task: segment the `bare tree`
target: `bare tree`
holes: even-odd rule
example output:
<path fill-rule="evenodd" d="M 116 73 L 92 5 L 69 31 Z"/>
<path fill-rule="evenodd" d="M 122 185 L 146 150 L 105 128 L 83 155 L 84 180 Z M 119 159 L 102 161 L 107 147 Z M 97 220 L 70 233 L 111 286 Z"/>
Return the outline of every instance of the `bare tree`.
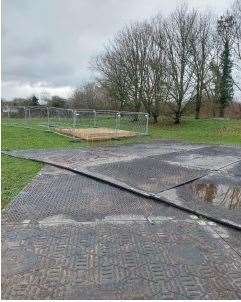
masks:
<path fill-rule="evenodd" d="M 80 86 L 74 90 L 72 95 L 71 98 L 70 103 L 71 101 L 71 107 L 74 108 L 82 109 L 86 109 L 88 108 L 88 104 L 86 104 L 86 102 L 84 92 L 82 87 Z"/>
<path fill-rule="evenodd" d="M 109 93 L 114 99 L 116 99 L 119 104 L 119 109 L 123 109 L 129 101 L 128 88 L 128 80 L 126 76 L 126 69 L 123 65 L 123 61 L 122 54 L 121 50 L 115 45 L 115 42 L 112 43 L 114 44 L 106 46 L 105 53 L 97 57 L 95 63 L 94 61 L 93 67 L 99 72 L 100 76 L 98 80 L 101 84 Z"/>
<path fill-rule="evenodd" d="M 149 23 L 147 23 L 144 25 L 142 33 L 143 39 L 143 43 L 146 47 L 144 49 L 145 56 L 143 62 L 143 67 L 142 95 L 141 97 L 143 105 L 146 110 L 153 118 L 155 124 L 160 114 L 160 104 L 167 100 L 167 84 L 168 80 L 167 69 L 167 65 L 165 51 L 165 46 L 166 38 L 164 33 L 162 17 L 158 16 Z"/>
<path fill-rule="evenodd" d="M 210 49 L 211 55 L 210 53 L 209 74 L 209 79 L 205 82 L 204 86 L 205 94 L 210 103 L 213 103 L 213 116 L 216 116 L 217 112 L 216 112 L 219 106 L 219 100 L 221 96 L 222 74 L 222 65 L 221 58 L 223 49 L 218 32 L 216 24 L 216 17 L 211 24 L 212 29 L 211 30 L 211 42 L 212 48 Z"/>
<path fill-rule="evenodd" d="M 127 90 L 125 91 L 128 98 L 129 103 L 133 104 L 134 110 L 139 112 L 142 104 L 141 99 L 143 94 L 144 72 L 144 67 L 146 55 L 146 50 L 148 46 L 146 39 L 146 35 L 143 35 L 143 25 L 140 23 L 136 23 L 128 27 L 127 27 L 122 31 L 117 39 L 121 57 L 121 64 L 124 71 L 125 80 L 127 84 L 126 86 Z"/>
<path fill-rule="evenodd" d="M 191 64 L 193 64 L 193 73 L 195 81 L 195 118 L 197 119 L 199 118 L 202 101 L 203 95 L 205 92 L 205 87 L 210 79 L 210 63 L 212 59 L 213 55 L 212 47 L 213 47 L 212 41 L 212 37 L 211 16 L 210 14 L 203 15 L 197 14 L 195 22 L 193 28 L 190 41 L 191 49 L 192 60 Z"/>
<path fill-rule="evenodd" d="M 63 108 L 67 108 L 68 106 L 67 100 L 63 98 L 56 95 L 54 96 L 52 96 L 51 99 L 48 99 L 47 104 L 47 106 L 52 107 Z"/>
<path fill-rule="evenodd" d="M 160 114 L 160 104 L 166 100 L 166 105 L 170 107 L 175 123 L 179 123 L 188 103 L 192 101 L 195 105 L 195 115 L 198 119 L 203 99 L 218 103 L 224 97 L 225 87 L 224 75 L 228 70 L 230 64 L 225 67 L 222 60 L 226 54 L 223 49 L 223 45 L 220 41 L 220 32 L 213 27 L 213 20 L 209 14 L 201 14 L 195 10 L 190 11 L 187 6 L 182 5 L 171 14 L 165 21 L 159 16 L 150 21 L 140 22 L 125 27 L 122 31 L 118 32 L 114 39 L 106 47 L 103 54 L 97 57 L 94 66 L 99 73 L 98 81 L 109 96 L 116 109 L 128 108 L 137 112 L 143 108 L 157 121 Z M 235 31 L 232 32 L 233 40 L 239 41 L 240 26 L 240 0 L 236 0 L 236 4 L 233 7 L 233 15 L 235 20 Z M 238 54 L 240 50 L 239 42 L 235 49 Z"/>
<path fill-rule="evenodd" d="M 70 100 L 71 107 L 73 108 L 84 109 L 108 109 L 108 110 L 112 109 L 116 109 L 112 101 L 104 87 L 102 86 L 97 82 L 91 82 L 83 84 L 81 86 L 75 89 Z"/>
<path fill-rule="evenodd" d="M 186 6 L 183 5 L 174 12 L 169 18 L 165 24 L 167 43 L 166 52 L 166 56 L 168 60 L 168 71 L 170 76 L 169 89 L 168 87 L 171 107 L 174 117 L 174 121 L 176 124 L 180 123 L 181 117 L 187 103 L 193 98 L 194 90 L 193 74 L 194 74 L 193 64 L 191 64 L 191 51 L 190 42 L 192 35 L 194 25 L 197 15 L 196 11 L 189 12 Z"/>
<path fill-rule="evenodd" d="M 164 81 L 165 67 L 164 40 L 165 36 L 162 32 L 160 18 L 149 22 L 136 23 L 128 27 L 118 33 L 112 44 L 107 47 L 104 55 L 97 57 L 96 64 L 97 69 L 101 74 L 103 78 L 103 83 L 109 90 L 112 95 L 120 99 L 121 108 L 125 106 L 129 106 L 138 112 L 143 105 L 147 112 L 151 115 L 156 123 L 160 112 L 159 105 L 164 96 Z"/>

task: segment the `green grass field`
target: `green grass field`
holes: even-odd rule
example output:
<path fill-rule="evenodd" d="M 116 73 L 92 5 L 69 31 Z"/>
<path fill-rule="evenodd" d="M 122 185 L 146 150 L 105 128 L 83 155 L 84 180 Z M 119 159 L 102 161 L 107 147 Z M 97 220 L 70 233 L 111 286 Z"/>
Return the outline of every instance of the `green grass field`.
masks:
<path fill-rule="evenodd" d="M 150 142 L 154 139 L 170 139 L 183 140 L 187 142 L 218 144 L 236 144 L 241 145 L 241 120 L 217 119 L 202 119 L 198 120 L 190 119 L 185 119 L 180 125 L 176 125 L 166 122 L 161 122 L 154 126 L 150 126 L 149 132 L 149 136 L 141 136 L 134 138 L 114 140 L 100 143 L 90 143 L 79 141 L 50 132 L 36 125 L 34 129 L 25 128 L 17 125 L 13 126 L 2 124 L 2 150 L 25 149 L 65 148 L 73 148 L 106 145 L 146 142 Z M 17 159 L 4 155 L 2 157 L 2 208 L 6 207 L 10 200 L 19 193 L 22 189 L 38 172 L 42 166 L 41 164 L 27 160 Z"/>

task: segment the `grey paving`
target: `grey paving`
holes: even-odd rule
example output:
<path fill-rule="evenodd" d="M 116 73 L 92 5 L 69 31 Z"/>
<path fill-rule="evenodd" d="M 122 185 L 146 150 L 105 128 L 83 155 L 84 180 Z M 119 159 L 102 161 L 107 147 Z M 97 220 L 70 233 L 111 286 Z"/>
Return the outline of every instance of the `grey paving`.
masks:
<path fill-rule="evenodd" d="M 203 220 L 167 205 L 158 203 L 153 200 L 141 197 L 85 177 L 51 167 L 43 170 L 15 199 L 4 213 L 2 219 L 2 299 L 241 299 L 241 257 L 240 232 Z"/>
<path fill-rule="evenodd" d="M 38 160 L 68 168 L 73 170 L 107 182 L 114 185 L 143 195 L 147 197 L 152 197 L 184 208 L 188 211 L 192 211 L 196 214 L 224 223 L 232 224 L 237 227 L 241 228 L 241 198 L 240 194 L 241 182 L 241 148 L 237 146 L 205 145 L 195 144 L 188 144 L 171 141 L 158 141 L 152 144 L 143 144 L 129 145 L 91 149 L 53 150 L 21 150 L 8 152 L 12 155 Z M 215 197 L 210 202 L 205 191 L 210 190 L 211 186 Z M 235 208 L 223 205 L 231 204 L 231 199 L 235 200 Z M 223 201 L 224 192 L 228 192 L 226 195 L 226 202 Z"/>

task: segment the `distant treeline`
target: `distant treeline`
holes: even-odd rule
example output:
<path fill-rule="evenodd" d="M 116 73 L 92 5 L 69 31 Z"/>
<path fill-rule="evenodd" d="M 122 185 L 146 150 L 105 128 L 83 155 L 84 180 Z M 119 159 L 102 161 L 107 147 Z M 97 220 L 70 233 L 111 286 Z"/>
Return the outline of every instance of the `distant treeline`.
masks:
<path fill-rule="evenodd" d="M 71 98 L 67 99 L 57 96 L 53 96 L 47 101 L 43 104 L 35 103 L 30 100 L 32 99 L 17 98 L 12 101 L 6 101 L 2 100 L 2 109 L 6 107 L 16 107 L 41 106 L 45 106 L 61 108 L 86 109 L 109 110 L 123 110 L 134 111 L 134 108 L 130 106 L 126 106 L 120 109 L 119 102 L 113 102 L 110 98 L 106 97 L 104 98 L 102 94 L 94 94 L 87 96 L 83 97 L 80 95 L 76 96 L 76 91 Z M 213 100 L 207 99 L 202 99 L 202 105 L 200 111 L 200 117 L 219 117 L 219 104 Z M 241 118 L 241 102 L 237 102 L 233 101 L 226 107 L 224 113 L 224 117 L 235 118 Z M 170 109 L 172 105 L 167 102 L 161 102 L 159 110 L 160 112 L 160 116 L 166 119 L 172 117 L 171 115 L 172 113 Z M 189 102 L 186 107 L 185 112 L 185 116 L 191 116 L 195 115 L 195 102 Z M 145 108 L 140 108 L 143 110 Z"/>

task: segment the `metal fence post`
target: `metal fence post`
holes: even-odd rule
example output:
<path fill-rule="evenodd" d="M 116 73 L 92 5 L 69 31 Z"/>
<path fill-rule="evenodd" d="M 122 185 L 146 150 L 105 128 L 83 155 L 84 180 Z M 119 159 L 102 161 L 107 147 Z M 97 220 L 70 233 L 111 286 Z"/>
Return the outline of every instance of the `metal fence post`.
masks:
<path fill-rule="evenodd" d="M 116 130 L 115 128 L 116 132 L 119 130 L 120 124 L 120 120 L 121 116 L 120 112 L 117 112 L 116 115 L 116 128 L 115 126 Z"/>
<path fill-rule="evenodd" d="M 96 126 L 96 110 L 93 110 L 94 116 L 94 129 Z"/>
<path fill-rule="evenodd" d="M 29 121 L 31 122 L 31 109 L 29 107 L 28 112 Z"/>
<path fill-rule="evenodd" d="M 10 112 L 11 108 L 9 107 L 7 107 L 7 110 L 6 108 L 8 116 L 7 119 L 7 123 L 10 123 Z M 2 109 L 3 111 L 3 106 Z"/>
<path fill-rule="evenodd" d="M 76 128 L 76 110 L 73 110 L 73 128 Z"/>
<path fill-rule="evenodd" d="M 27 124 L 27 110 L 25 106 L 24 108 L 24 119 Z"/>
<path fill-rule="evenodd" d="M 48 128 L 50 128 L 50 120 L 49 109 L 47 106 L 47 118 Z"/>
<path fill-rule="evenodd" d="M 146 120 L 146 124 L 145 135 L 148 135 L 149 119 L 149 114 L 145 114 Z"/>
<path fill-rule="evenodd" d="M 57 110 L 58 121 L 60 124 L 61 120 L 61 111 L 57 109 L 56 112 Z"/>

